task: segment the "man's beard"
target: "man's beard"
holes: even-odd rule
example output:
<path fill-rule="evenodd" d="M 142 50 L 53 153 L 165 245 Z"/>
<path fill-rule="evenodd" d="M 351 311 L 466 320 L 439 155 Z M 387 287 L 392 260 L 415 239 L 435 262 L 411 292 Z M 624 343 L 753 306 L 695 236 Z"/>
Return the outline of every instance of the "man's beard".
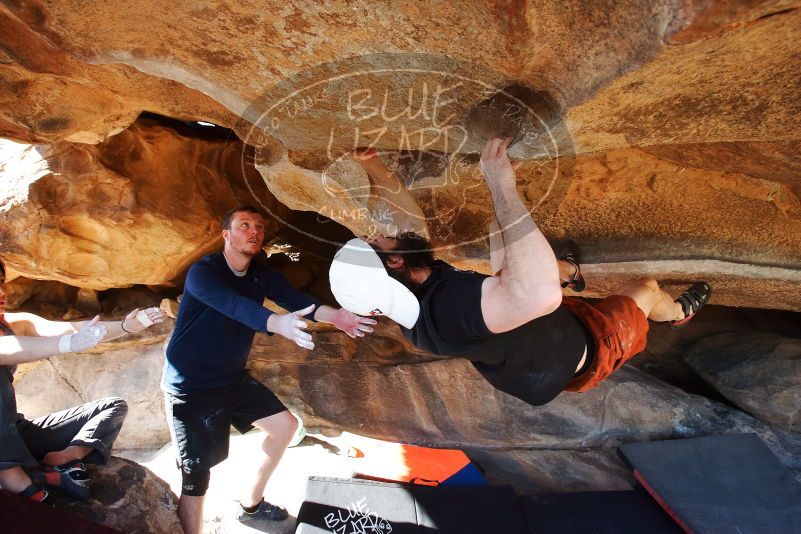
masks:
<path fill-rule="evenodd" d="M 430 242 L 424 238 L 408 231 L 394 238 L 397 244 L 395 248 L 390 250 L 383 250 L 371 242 L 370 246 L 379 258 L 389 276 L 399 282 L 412 292 L 418 289 L 422 284 L 413 280 L 412 271 L 416 269 L 424 269 L 434 267 L 435 261 Z M 403 257 L 403 268 L 393 268 L 388 265 L 388 258 L 391 254 Z"/>
<path fill-rule="evenodd" d="M 253 248 L 254 243 L 250 243 L 249 241 L 245 241 L 241 246 L 233 248 L 235 251 L 247 257 L 252 258 L 262 252 L 263 248 L 262 249 L 263 243 L 253 250 L 248 250 Z"/>
<path fill-rule="evenodd" d="M 397 269 L 387 268 L 388 275 L 399 282 L 411 291 L 414 291 L 419 288 L 421 284 L 418 283 L 413 280 L 411 270 L 408 268 L 403 268 Z"/>
<path fill-rule="evenodd" d="M 430 242 L 424 238 L 412 233 L 404 233 L 396 238 L 397 246 L 395 250 L 391 251 L 382 251 L 376 250 L 389 275 L 396 280 L 412 291 L 416 290 L 421 284 L 413 280 L 412 273 L 412 269 L 429 268 L 434 265 L 434 258 Z M 391 254 L 397 254 L 401 255 L 404 261 L 404 267 L 400 268 L 390 268 L 387 264 L 387 256 Z"/>

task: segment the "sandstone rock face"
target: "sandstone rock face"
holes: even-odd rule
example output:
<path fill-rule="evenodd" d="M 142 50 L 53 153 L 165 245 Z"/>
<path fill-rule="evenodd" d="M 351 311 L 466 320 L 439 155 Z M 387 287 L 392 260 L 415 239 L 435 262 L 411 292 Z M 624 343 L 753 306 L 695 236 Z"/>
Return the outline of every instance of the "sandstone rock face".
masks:
<path fill-rule="evenodd" d="M 628 366 L 618 371 L 598 387 L 582 394 L 564 393 L 545 406 L 533 407 L 493 389 L 464 359 L 422 360 L 423 355 L 406 358 L 397 349 L 390 365 L 374 360 L 362 344 L 354 346 L 339 333 L 317 332 L 315 341 L 317 348 L 309 357 L 294 349 L 289 341 L 258 335 L 249 364 L 254 374 L 268 385 L 290 406 L 303 415 L 304 423 L 311 429 L 342 429 L 380 439 L 444 447 L 505 448 L 535 450 L 611 449 L 624 442 L 689 437 L 718 433 L 756 432 L 787 465 L 796 469 L 801 468 L 801 436 L 770 427 L 743 413 L 699 396 L 685 393 Z M 404 347 L 396 332 L 381 330 L 369 345 Z"/>
<path fill-rule="evenodd" d="M 31 26 L 35 20 L 42 21 L 48 17 L 42 5 L 30 5 L 26 13 L 13 13 L 12 8 L 21 4 L 5 4 L 0 7 L 0 25 L 3 29 L 0 76 L 2 80 L 0 98 L 3 105 L 0 114 L 0 137 L 27 143 L 50 143 L 62 140 L 95 144 L 128 127 L 142 111 L 147 110 L 174 117 L 205 119 L 215 123 L 235 121 L 235 116 L 201 92 L 171 80 L 146 75 L 133 68 L 124 66 L 98 66 L 69 52 L 57 36 L 48 32 L 39 32 Z"/>
<path fill-rule="evenodd" d="M 179 134 L 175 126 L 162 124 L 152 119 L 141 119 L 136 125 L 96 146 L 64 142 L 51 145 L 19 145 L 4 140 L 0 158 L 0 212 L 3 218 L 0 235 L 3 245 L 2 256 L 11 272 L 32 278 L 60 281 L 70 285 L 99 290 L 136 284 L 169 285 L 196 259 L 221 245 L 219 221 L 227 211 L 249 194 L 247 172 L 241 170 L 244 154 L 241 143 L 191 137 L 192 131 L 186 128 Z M 260 199 L 244 198 L 251 203 L 264 200 L 273 212 L 281 212 L 264 193 L 261 181 Z"/>
<path fill-rule="evenodd" d="M 7 308 L 14 311 L 24 305 L 29 309 L 28 302 L 34 302 L 39 303 L 61 305 L 74 302 L 77 295 L 77 289 L 62 283 L 50 281 L 38 281 L 22 277 L 18 277 L 6 285 L 7 297 Z"/>
<path fill-rule="evenodd" d="M 378 52 L 430 54 L 453 58 L 549 92 L 563 108 L 580 107 L 568 115 L 584 131 L 582 143 L 589 151 L 621 145 L 660 144 L 689 132 L 688 142 L 754 138 L 753 125 L 759 123 L 758 136 L 791 130 L 783 120 L 796 120 L 792 82 L 798 59 L 793 54 L 798 29 L 796 3 L 745 2 L 716 5 L 704 1 L 619 4 L 610 0 L 588 4 L 557 5 L 536 0 L 505 5 L 471 1 L 463 5 L 391 6 L 379 12 L 362 0 L 340 1 L 324 7 L 302 0 L 290 2 L 165 6 L 153 1 L 121 6 L 96 0 L 91 11 L 71 0 L 11 4 L 4 9 L 5 76 L 14 79 L 10 94 L 25 94 L 31 84 L 64 79 L 85 90 L 82 97 L 54 90 L 46 101 L 51 107 L 70 99 L 90 103 L 86 88 L 99 85 L 109 88 L 94 97 L 108 117 L 157 103 L 172 116 L 217 112 L 218 120 L 230 120 L 277 82 L 312 65 Z M 39 130 L 29 118 L 8 113 L 9 132 L 30 135 Z M 63 119 L 54 131 L 64 135 L 76 129 Z M 771 105 L 759 106 L 754 101 L 770 95 Z M 346 115 L 345 109 L 336 112 L 339 119 Z M 659 117 L 677 117 L 667 123 Z M 744 81 L 748 91 L 737 90 Z M 326 132 L 331 124 L 318 124 Z"/>
<path fill-rule="evenodd" d="M 71 407 L 75 405 L 108 396 L 119 396 L 127 401 L 129 408 L 128 415 L 115 445 L 116 449 L 148 449 L 160 447 L 170 440 L 164 412 L 163 395 L 159 387 L 164 359 L 164 344 L 175 322 L 168 320 L 141 333 L 124 337 L 99 345 L 89 352 L 60 355 L 19 366 L 14 381 L 19 411 L 30 418 Z M 48 394 L 42 394 L 44 384 Z"/>
<path fill-rule="evenodd" d="M 204 120 L 230 128 L 257 151 L 251 156 L 272 194 L 290 208 L 320 213 L 359 234 L 382 230 L 380 206 L 363 175 L 333 172 L 343 150 L 371 144 L 386 150 L 422 207 L 439 255 L 461 266 L 487 270 L 486 228 L 491 214 L 488 194 L 475 165 L 476 153 L 487 135 L 516 135 L 511 157 L 530 160 L 518 173 L 519 189 L 539 225 L 550 237 L 572 237 L 586 250 L 591 296 L 602 296 L 627 278 L 656 273 L 676 290 L 689 279 L 703 278 L 716 285 L 715 303 L 799 310 L 799 136 L 800 3 L 678 1 L 621 3 L 609 1 L 560 5 L 536 0 L 497 5 L 473 0 L 459 5 L 389 6 L 378 14 L 368 1 L 344 0 L 322 7 L 308 1 L 168 6 L 146 1 L 123 6 L 60 0 L 0 6 L 3 94 L 0 100 L 0 136 L 27 142 L 83 141 L 118 147 L 103 158 L 85 148 L 58 146 L 74 160 L 131 161 L 130 155 L 146 154 L 135 168 L 152 176 L 180 177 L 186 202 L 206 218 L 225 194 L 213 187 L 198 192 L 192 178 L 210 173 L 207 159 L 218 150 L 197 144 L 193 156 L 152 149 L 162 138 L 146 142 L 118 134 L 142 109 L 185 120 Z M 211 242 L 200 218 L 189 229 L 143 220 L 130 203 L 151 190 L 172 204 L 164 178 L 141 181 L 143 189 L 127 188 L 118 175 L 133 178 L 113 165 L 90 179 L 101 182 L 96 219 L 90 222 L 64 201 L 64 214 L 14 225 L 8 241 L 21 234 L 32 244 L 13 250 L 12 264 L 23 275 L 97 289 L 140 283 L 169 283 L 197 254 L 187 253 L 187 239 L 199 250 Z M 111 239 L 140 259 L 153 255 L 140 238 L 145 233 L 165 247 L 168 260 L 159 270 L 132 260 L 125 269 L 117 265 Z M 92 191 L 69 171 L 57 190 L 82 197 Z M 62 229 L 83 245 L 77 251 L 58 243 Z M 142 223 L 134 240 L 131 218 Z M 48 188 L 56 202 L 66 200 Z"/>
<path fill-rule="evenodd" d="M 122 458 L 112 457 L 106 465 L 98 468 L 90 466 L 92 500 L 85 503 L 59 498 L 56 505 L 88 519 L 130 534 L 162 534 L 182 532 L 177 514 L 177 497 L 171 490 L 168 484 L 140 465 Z"/>
<path fill-rule="evenodd" d="M 745 411 L 766 422 L 796 432 L 801 432 L 801 340 L 758 332 L 721 334 L 702 339 L 686 353 L 685 359 L 700 375 L 725 397 Z"/>

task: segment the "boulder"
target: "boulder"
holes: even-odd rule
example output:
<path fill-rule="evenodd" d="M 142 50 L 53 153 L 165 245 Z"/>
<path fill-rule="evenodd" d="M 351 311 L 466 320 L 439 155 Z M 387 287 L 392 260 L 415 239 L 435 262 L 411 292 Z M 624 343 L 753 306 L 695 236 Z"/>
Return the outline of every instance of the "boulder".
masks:
<path fill-rule="evenodd" d="M 763 332 L 733 332 L 707 337 L 693 345 L 683 358 L 717 391 L 736 406 L 761 420 L 781 428 L 801 433 L 801 339 L 791 338 Z"/>
<path fill-rule="evenodd" d="M 252 372 L 303 417 L 304 423 L 311 431 L 335 432 L 340 429 L 376 438 L 438 447 L 543 450 L 612 449 L 622 443 L 738 432 L 756 432 L 788 467 L 801 469 L 801 437 L 758 421 L 742 412 L 700 396 L 683 392 L 627 365 L 597 387 L 582 394 L 564 393 L 543 407 L 534 407 L 494 389 L 464 359 L 435 359 L 423 353 L 406 353 L 400 333 L 395 326 L 381 329 L 366 342 L 355 343 L 343 334 L 322 331 L 315 334 L 316 350 L 308 355 L 281 338 L 257 335 L 250 361 Z"/>
<path fill-rule="evenodd" d="M 126 459 L 111 457 L 108 463 L 103 467 L 88 466 L 91 478 L 90 486 L 92 497 L 87 503 L 57 497 L 57 506 L 93 521 L 116 529 L 127 534 L 170 534 L 182 532 L 177 513 L 177 497 L 171 490 L 169 485 L 146 468 Z"/>

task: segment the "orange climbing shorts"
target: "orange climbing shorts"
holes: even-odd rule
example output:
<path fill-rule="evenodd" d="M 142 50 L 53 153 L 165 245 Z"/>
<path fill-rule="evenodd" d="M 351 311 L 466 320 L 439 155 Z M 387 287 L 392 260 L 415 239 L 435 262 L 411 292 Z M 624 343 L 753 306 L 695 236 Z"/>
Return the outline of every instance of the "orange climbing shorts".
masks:
<path fill-rule="evenodd" d="M 564 297 L 563 304 L 587 326 L 595 341 L 595 357 L 589 369 L 571 381 L 565 389 L 566 391 L 581 392 L 593 388 L 632 357 L 643 351 L 646 345 L 649 327 L 647 317 L 632 298 L 620 295 L 612 295 L 600 301 L 594 305 L 574 298 Z"/>

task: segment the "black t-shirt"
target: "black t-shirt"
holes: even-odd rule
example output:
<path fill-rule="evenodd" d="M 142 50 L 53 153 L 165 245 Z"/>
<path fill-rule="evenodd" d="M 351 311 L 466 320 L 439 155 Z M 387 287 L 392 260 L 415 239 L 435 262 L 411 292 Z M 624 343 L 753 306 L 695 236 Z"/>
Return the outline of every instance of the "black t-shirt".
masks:
<path fill-rule="evenodd" d="M 420 303 L 420 316 L 412 329 L 402 328 L 404 335 L 418 347 L 440 355 L 468 358 L 480 373 L 496 388 L 534 405 L 542 405 L 556 397 L 570 382 L 588 344 L 587 333 L 581 322 L 562 305 L 553 313 L 536 319 L 508 332 L 493 335 L 485 324 L 481 310 L 481 286 L 487 276 L 475 272 L 457 270 L 441 260 L 433 267 L 431 275 L 415 293 Z"/>

